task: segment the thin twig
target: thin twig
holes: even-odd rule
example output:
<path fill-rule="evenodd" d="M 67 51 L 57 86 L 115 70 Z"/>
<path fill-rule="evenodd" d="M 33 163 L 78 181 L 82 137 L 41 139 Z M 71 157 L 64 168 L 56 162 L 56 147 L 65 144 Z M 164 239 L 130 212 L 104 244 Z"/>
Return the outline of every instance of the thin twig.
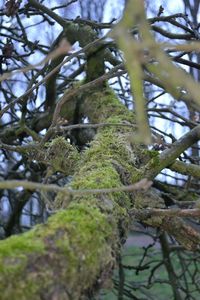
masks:
<path fill-rule="evenodd" d="M 12 189 L 22 187 L 29 190 L 37 190 L 46 191 L 61 192 L 67 195 L 72 195 L 70 196 L 77 195 L 98 194 L 102 194 L 102 193 L 106 194 L 116 192 L 131 192 L 135 190 L 147 190 L 152 184 L 152 182 L 144 178 L 145 179 L 143 179 L 136 183 L 131 185 L 112 188 L 94 189 L 86 189 L 74 190 L 68 187 L 60 187 L 54 184 L 46 184 L 38 183 L 30 181 L 22 180 L 9 180 L 1 182 L 0 183 L 0 189 Z"/>

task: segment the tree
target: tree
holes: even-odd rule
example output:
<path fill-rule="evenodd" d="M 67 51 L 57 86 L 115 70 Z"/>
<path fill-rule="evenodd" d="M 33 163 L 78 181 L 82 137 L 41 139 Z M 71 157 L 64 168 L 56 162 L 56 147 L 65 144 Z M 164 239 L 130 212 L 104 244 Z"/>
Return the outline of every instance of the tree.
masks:
<path fill-rule="evenodd" d="M 2 220 L 2 237 L 8 237 L 1 242 L 0 253 L 0 287 L 2 299 L 89 299 L 101 289 L 112 275 L 113 270 L 120 261 L 120 250 L 127 237 L 130 226 L 134 220 L 140 222 L 146 226 L 158 229 L 165 264 L 174 299 L 184 299 L 184 292 L 189 298 L 190 288 L 182 288 L 170 257 L 171 251 L 195 251 L 199 249 L 200 235 L 197 228 L 186 217 L 194 219 L 200 216 L 198 205 L 198 191 L 194 191 L 190 185 L 192 177 L 199 178 L 200 169 L 185 151 L 199 141 L 200 127 L 197 120 L 189 120 L 177 112 L 175 101 L 179 101 L 198 111 L 200 87 L 182 67 L 186 65 L 198 69 L 199 65 L 181 56 L 199 50 L 198 38 L 186 15 L 180 13 L 164 17 L 162 6 L 154 18 L 146 18 L 143 0 L 126 1 L 126 8 L 121 19 L 105 23 L 98 21 L 76 18 L 71 20 L 54 11 L 69 8 L 75 1 L 49 8 L 43 1 L 29 0 L 26 5 L 18 1 L 7 1 L 2 11 L 12 22 L 5 17 L 1 26 L 2 35 L 1 82 L 2 107 L 1 112 L 1 147 L 2 151 L 1 176 L 2 203 L 9 203 L 11 211 L 6 220 Z M 153 112 L 164 119 L 169 119 L 168 112 L 175 117 L 174 124 L 179 123 L 187 132 L 178 140 L 171 134 L 166 142 L 158 121 L 156 128 L 151 128 L 149 118 Z M 40 206 L 40 222 L 50 213 L 48 220 L 28 231 L 22 226 L 21 217 L 28 204 Z M 187 185 L 168 182 L 155 178 L 166 168 L 188 176 Z M 33 40 L 34 32 L 32 28 L 46 29 L 46 24 L 59 34 L 48 46 L 41 40 Z M 169 96 L 162 108 L 156 103 L 156 99 L 166 93 L 175 99 L 169 106 Z M 173 33 L 157 25 L 156 22 L 167 22 L 182 31 Z M 32 60 L 43 55 L 45 59 L 34 65 Z M 157 42 L 158 34 L 169 41 Z M 123 298 L 124 286 L 119 292 L 119 299 Z M 72 48 L 77 41 L 80 47 L 77 51 Z M 175 249 L 167 236 L 172 236 Z M 106 1 L 99 1 L 96 5 L 104 5 Z M 102 29 L 110 29 L 105 35 Z M 182 43 L 171 43 L 173 39 Z M 83 0 L 80 6 L 83 11 Z"/>

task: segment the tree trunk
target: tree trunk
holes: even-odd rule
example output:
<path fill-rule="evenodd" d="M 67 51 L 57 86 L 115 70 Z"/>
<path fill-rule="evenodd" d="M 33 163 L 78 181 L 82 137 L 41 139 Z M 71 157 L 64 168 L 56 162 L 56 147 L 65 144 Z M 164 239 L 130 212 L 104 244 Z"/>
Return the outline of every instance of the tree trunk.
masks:
<path fill-rule="evenodd" d="M 129 222 L 128 210 L 132 204 L 133 196 L 122 191 L 109 194 L 96 194 L 79 196 L 69 199 L 63 194 L 58 194 L 55 201 L 62 204 L 63 209 L 48 219 L 46 224 L 37 226 L 29 232 L 1 241 L 0 252 L 0 287 L 1 299 L 84 299 L 95 293 L 111 275 L 116 263 L 120 247 L 125 240 Z M 112 126 L 105 127 L 99 131 L 90 147 L 84 154 L 80 163 L 80 167 L 71 183 L 71 188 L 80 190 L 102 188 L 112 188 L 135 182 L 140 178 L 139 171 L 140 161 L 138 153 L 139 147 L 134 148 L 131 144 L 131 137 L 134 133 L 132 124 L 134 120 L 134 115 L 123 106 L 110 89 L 107 88 L 100 92 L 94 91 L 85 97 L 84 107 L 92 122 L 103 122 L 117 124 Z M 119 126 L 119 123 L 124 123 L 124 126 Z"/>

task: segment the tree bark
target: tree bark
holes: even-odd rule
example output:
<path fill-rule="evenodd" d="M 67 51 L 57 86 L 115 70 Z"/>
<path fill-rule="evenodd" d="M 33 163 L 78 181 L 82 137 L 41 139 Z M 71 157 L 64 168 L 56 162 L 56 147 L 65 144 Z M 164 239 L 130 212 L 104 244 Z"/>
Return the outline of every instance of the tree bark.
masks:
<path fill-rule="evenodd" d="M 1 241 L 0 252 L 0 287 L 1 299 L 85 299 L 97 291 L 111 274 L 116 263 L 120 247 L 125 239 L 129 221 L 128 209 L 132 206 L 132 197 L 124 192 L 116 192 L 111 194 L 85 195 L 68 199 L 63 193 L 58 194 L 55 201 L 62 204 L 62 210 L 49 218 L 46 224 L 37 226 L 29 232 Z M 116 126 L 101 128 L 88 150 L 84 154 L 80 164 L 80 168 L 75 175 L 71 185 L 72 189 L 112 188 L 135 182 L 139 179 L 138 174 L 139 160 L 138 149 L 131 146 L 132 125 L 122 127 Z M 102 92 L 94 91 L 85 97 L 84 107 L 92 122 L 124 123 L 133 124 L 134 115 L 123 106 L 110 89 L 106 88 Z"/>
<path fill-rule="evenodd" d="M 137 144 L 138 131 L 134 122 L 134 114 L 128 110 L 105 84 L 98 88 L 94 87 L 96 69 L 89 70 L 94 64 L 89 62 L 87 72 L 87 80 L 94 80 L 86 84 L 93 90 L 79 89 L 79 95 L 71 95 L 81 99 L 79 107 L 83 115 L 87 116 L 91 123 L 114 124 L 100 128 L 94 140 L 90 145 L 90 149 L 86 150 L 77 166 L 70 188 L 81 192 L 75 196 L 60 192 L 55 199 L 55 206 L 59 211 L 48 219 L 47 223 L 36 227 L 28 232 L 17 236 L 13 236 L 0 242 L 0 292 L 2 300 L 19 299 L 26 300 L 87 299 L 97 292 L 111 275 L 119 256 L 120 247 L 124 243 L 130 223 L 133 217 L 129 213 L 133 206 L 136 210 L 135 217 L 148 225 L 163 229 L 173 235 L 187 248 L 191 250 L 198 248 L 200 240 L 200 235 L 195 232 L 180 219 L 161 216 L 151 216 L 148 212 L 149 208 L 164 208 L 164 201 L 154 188 L 144 192 L 139 191 L 127 193 L 123 190 L 110 193 L 84 193 L 88 190 L 122 187 L 137 182 L 146 177 L 153 180 L 156 175 L 163 169 L 172 164 L 181 153 L 199 139 L 200 133 L 200 127 L 197 126 L 171 147 L 160 154 L 156 151 L 150 151 L 142 145 Z M 161 52 L 148 32 L 144 32 L 144 15 L 142 2 L 135 1 L 140 10 L 131 9 L 134 13 L 135 24 L 139 23 L 142 34 L 145 38 L 142 45 L 138 49 L 143 51 L 143 47 L 149 49 L 151 56 L 158 60 L 159 65 L 151 65 L 147 63 L 149 69 L 166 89 L 177 98 L 177 87 L 185 85 L 193 99 L 199 106 L 199 89 L 198 84 L 191 81 L 185 73 L 175 69 L 168 57 Z M 140 52 L 132 58 L 132 48 L 128 48 L 130 35 L 125 35 L 125 40 L 119 41 L 122 49 L 128 58 L 129 72 L 133 81 L 135 77 L 132 59 L 138 60 L 140 63 L 133 63 L 139 69 L 136 83 L 132 83 L 135 89 L 137 101 L 141 105 L 142 88 L 141 81 L 143 77 L 141 66 Z M 73 36 L 77 26 L 71 27 L 70 23 L 59 17 L 36 1 L 30 0 L 31 4 L 49 15 L 68 31 L 69 40 L 72 44 L 78 39 Z M 71 163 L 62 163 L 66 159 L 64 155 L 60 158 L 61 149 L 57 145 L 58 150 L 51 153 L 53 157 L 48 156 L 47 164 L 51 164 L 53 171 L 61 171 L 66 174 Z M 69 104 L 63 97 L 69 97 L 65 94 L 58 103 L 56 108 L 57 114 L 54 113 L 53 124 L 56 128 L 65 103 L 69 113 Z M 129 15 L 130 25 L 125 22 L 121 31 L 119 22 L 113 35 L 119 39 L 132 23 L 132 16 Z M 88 39 L 78 30 L 79 40 L 81 46 L 87 45 L 97 37 L 88 35 Z M 93 62 L 93 53 L 92 48 L 91 43 L 85 52 L 89 61 Z M 138 209 L 147 208 L 147 212 L 144 216 Z M 136 109 L 137 114 L 146 110 L 144 106 L 141 110 Z M 102 74 L 104 67 L 100 67 L 98 76 Z M 176 82 L 172 85 L 171 78 Z M 69 99 L 73 102 L 78 99 Z"/>

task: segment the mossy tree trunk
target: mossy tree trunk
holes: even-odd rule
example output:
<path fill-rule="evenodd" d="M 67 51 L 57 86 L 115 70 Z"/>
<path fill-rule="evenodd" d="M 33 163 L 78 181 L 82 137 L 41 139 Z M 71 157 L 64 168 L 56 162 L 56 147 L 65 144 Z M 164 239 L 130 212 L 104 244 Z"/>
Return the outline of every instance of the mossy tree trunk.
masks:
<path fill-rule="evenodd" d="M 70 174 L 68 167 L 75 172 L 69 188 L 80 191 L 79 195 L 70 196 L 60 192 L 56 197 L 54 205 L 59 211 L 48 219 L 47 223 L 36 227 L 28 232 L 17 236 L 13 236 L 0 242 L 0 295 L 1 300 L 36 299 L 64 299 L 86 299 L 97 292 L 111 276 L 119 256 L 120 249 L 126 238 L 130 222 L 132 222 L 133 215 L 148 225 L 161 228 L 173 235 L 188 249 L 194 249 L 199 245 L 200 235 L 185 226 L 181 219 L 174 216 L 168 218 L 163 215 L 151 217 L 149 208 L 159 208 L 163 214 L 164 201 L 153 187 L 148 191 L 139 191 L 127 193 L 121 189 L 108 194 L 104 192 L 96 193 L 81 193 L 81 191 L 98 189 L 118 188 L 135 183 L 146 177 L 151 180 L 165 167 L 172 164 L 182 152 L 199 139 L 199 126 L 195 127 L 185 138 L 173 144 L 172 148 L 164 150 L 161 155 L 156 151 L 149 151 L 142 145 L 135 143 L 138 138 L 138 132 L 134 119 L 134 114 L 126 108 L 106 85 L 102 84 L 101 88 L 95 88 L 78 95 L 81 113 L 89 118 L 91 123 L 105 123 L 113 126 L 104 126 L 99 130 L 89 148 L 82 156 L 79 163 L 65 163 L 67 152 L 73 160 L 79 156 L 76 151 L 71 148 L 55 150 L 56 144 L 55 140 L 48 145 L 50 150 L 46 149 L 46 156 L 42 153 L 34 154 L 38 160 L 45 158 L 51 166 L 53 171 L 61 171 L 66 174 Z M 89 71 L 93 63 L 88 63 L 87 68 L 87 81 L 95 79 L 94 70 Z M 149 47 L 152 52 L 152 57 L 158 55 L 160 64 L 165 61 L 154 51 L 159 47 Z M 136 98 L 141 101 L 141 88 L 137 89 L 137 82 L 136 80 Z M 88 60 L 93 61 L 93 53 L 87 52 Z M 180 85 L 180 76 L 176 76 L 176 86 Z M 190 89 L 194 93 L 196 85 L 192 84 Z M 142 80 L 139 68 L 138 75 L 137 80 Z M 198 91 L 194 96 L 199 99 Z M 41 8 L 37 1 L 29 1 L 37 4 Z M 70 105 L 66 101 L 68 112 Z M 100 76 L 104 69 L 100 68 Z M 129 73 L 135 68 L 130 67 Z M 61 150 L 64 154 L 60 156 Z"/>
<path fill-rule="evenodd" d="M 14 236 L 1 242 L 0 251 L 0 285 L 1 299 L 84 299 L 96 292 L 111 275 L 116 263 L 121 244 L 125 240 L 129 222 L 128 210 L 133 204 L 133 196 L 122 191 L 109 194 L 87 195 L 74 197 L 69 204 L 69 199 L 62 194 L 58 194 L 56 199 L 57 203 L 62 203 L 62 210 L 51 217 L 45 225 L 40 225 L 25 234 Z M 140 177 L 139 171 L 140 163 L 138 152 L 138 147 L 134 148 L 131 143 L 131 136 L 134 136 L 133 127 L 126 125 L 135 123 L 133 114 L 126 109 L 108 88 L 100 92 L 93 91 L 85 97 L 84 107 L 92 121 L 99 122 L 116 123 L 116 126 L 111 126 L 100 129 L 90 147 L 84 154 L 80 164 L 80 168 L 75 175 L 70 187 L 74 189 L 114 188 L 137 181 Z M 118 123 L 124 123 L 126 126 L 117 126 Z"/>
<path fill-rule="evenodd" d="M 122 190 L 115 191 L 111 193 L 84 193 L 70 197 L 61 192 L 57 194 L 54 205 L 59 211 L 48 219 L 46 224 L 37 226 L 28 232 L 17 236 L 13 236 L 0 242 L 0 291 L 2 300 L 19 299 L 86 299 L 97 292 L 111 276 L 118 259 L 120 249 L 126 238 L 131 219 L 129 211 L 133 208 L 139 211 L 136 215 L 138 220 L 142 220 L 151 226 L 160 227 L 172 234 L 188 249 L 193 249 L 199 242 L 199 236 L 194 234 L 190 230 L 185 233 L 186 228 L 179 218 L 168 218 L 163 216 L 152 218 L 147 214 L 140 214 L 140 208 L 150 207 L 164 208 L 164 201 L 152 187 L 148 192 L 139 191 L 128 193 Z M 133 112 L 128 111 L 109 88 L 104 88 L 100 91 L 95 90 L 82 94 L 84 112 L 89 117 L 91 122 L 113 124 L 100 129 L 90 147 L 83 155 L 79 163 L 75 166 L 74 178 L 70 184 L 70 189 L 83 191 L 93 189 L 118 188 L 140 181 L 146 174 L 153 179 L 149 174 L 155 175 L 167 165 L 167 160 L 160 159 L 155 151 L 148 151 L 145 147 L 134 142 L 134 135 L 136 131 Z M 69 166 L 74 169 L 70 164 L 59 162 L 56 155 L 55 160 L 51 157 L 52 168 L 66 168 L 67 175 Z M 65 150 L 59 145 L 63 153 L 69 153 L 72 159 L 77 159 L 77 152 L 72 153 L 72 146 Z M 56 152 L 52 147 L 56 146 L 55 140 L 49 146 L 46 156 Z M 65 160 L 65 154 L 60 158 Z"/>

